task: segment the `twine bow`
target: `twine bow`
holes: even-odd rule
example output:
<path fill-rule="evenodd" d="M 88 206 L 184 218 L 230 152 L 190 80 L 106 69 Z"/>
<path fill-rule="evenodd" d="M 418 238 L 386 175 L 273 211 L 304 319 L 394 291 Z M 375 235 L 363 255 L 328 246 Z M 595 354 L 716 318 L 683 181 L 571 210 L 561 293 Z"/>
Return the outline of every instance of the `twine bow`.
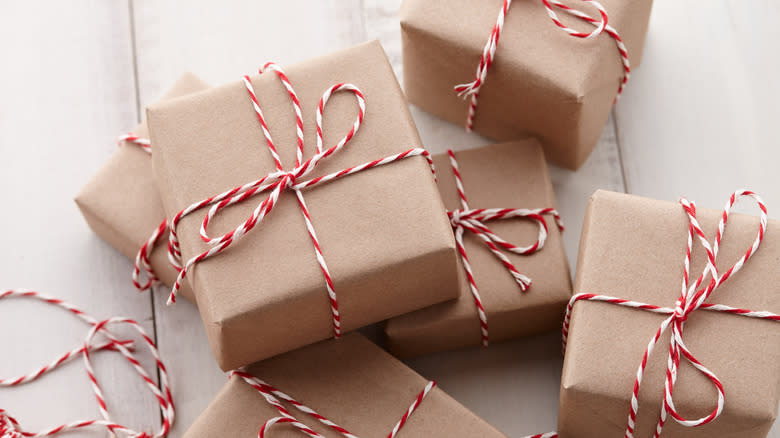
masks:
<path fill-rule="evenodd" d="M 573 8 L 556 0 L 541 0 L 548 15 L 555 25 L 572 37 L 584 39 L 590 39 L 606 33 L 616 42 L 623 66 L 623 77 L 618 89 L 617 96 L 621 94 L 627 82 L 631 72 L 627 49 L 616 29 L 608 24 L 608 16 L 604 7 L 598 2 L 594 0 L 579 0 L 591 4 L 599 11 L 600 19 L 593 18 L 586 13 Z M 470 97 L 470 103 L 465 126 L 467 131 L 472 131 L 478 103 L 479 92 L 486 80 L 488 71 L 495 59 L 495 54 L 504 25 L 504 21 L 512 0 L 504 0 L 503 4 L 489 38 L 484 48 L 475 74 L 475 78 L 472 82 L 456 85 L 454 89 L 460 97 L 466 98 Z M 557 8 L 567 14 L 579 19 L 594 26 L 594 30 L 590 32 L 581 32 L 567 26 L 561 22 L 555 10 Z"/>
<path fill-rule="evenodd" d="M 310 416 L 346 438 L 359 438 L 343 427 L 331 421 L 317 412 L 254 376 L 242 370 L 236 370 L 229 373 L 229 377 L 237 376 L 241 378 L 248 384 L 259 392 L 270 405 L 277 409 L 280 415 L 267 420 L 261 427 L 258 434 L 258 438 L 264 438 L 268 430 L 276 424 L 289 424 L 299 431 L 313 438 L 326 438 L 295 418 L 282 403 L 280 399 L 288 403 L 298 410 Z M 416 410 L 427 395 L 436 385 L 435 381 L 430 381 L 418 395 L 386 438 L 395 438 L 411 416 Z"/>
<path fill-rule="evenodd" d="M 571 312 L 575 303 L 582 300 L 597 301 L 668 315 L 647 346 L 637 371 L 632 393 L 630 410 L 625 433 L 626 438 L 633 437 L 638 406 L 639 391 L 649 356 L 664 333 L 671 328 L 671 334 L 663 401 L 654 436 L 659 438 L 668 415 L 683 426 L 694 427 L 712 422 L 722 413 L 725 402 L 723 385 L 714 372 L 700 362 L 686 345 L 683 337 L 686 320 L 697 310 L 707 310 L 778 322 L 780 315 L 765 311 L 755 311 L 706 302 L 714 291 L 743 267 L 756 251 L 764 237 L 767 225 L 767 209 L 762 199 L 754 192 L 744 190 L 733 193 L 724 207 L 713 244 L 708 241 L 697 219 L 695 204 L 684 198 L 679 200 L 689 220 L 688 236 L 680 295 L 673 308 L 665 307 L 602 295 L 582 293 L 573 296 L 567 308 L 563 329 L 563 342 L 565 347 L 567 339 Z M 718 253 L 730 212 L 734 204 L 743 196 L 754 200 L 760 209 L 760 222 L 755 240 L 740 259 L 725 271 L 719 271 L 716 264 Z M 675 406 L 673 396 L 682 357 L 710 381 L 717 393 L 716 406 L 710 413 L 700 418 L 690 419 L 681 415 Z M 694 237 L 698 238 L 707 255 L 706 267 L 694 282 L 690 277 L 690 264 Z"/>
<path fill-rule="evenodd" d="M 314 247 L 316 257 L 324 277 L 330 301 L 335 337 L 340 337 L 341 325 L 337 298 L 331 277 L 301 190 L 330 182 L 359 172 L 414 156 L 423 156 L 434 169 L 428 152 L 421 148 L 413 148 L 397 154 L 368 162 L 320 177 L 305 179 L 321 161 L 341 151 L 359 130 L 365 114 L 365 100 L 361 91 L 354 85 L 341 83 L 331 86 L 323 95 L 316 110 L 316 136 L 317 142 L 315 155 L 307 160 L 303 160 L 304 144 L 302 112 L 299 99 L 286 74 L 275 64 L 267 63 L 259 73 L 271 70 L 277 75 L 288 92 L 296 118 L 297 145 L 295 166 L 289 170 L 284 168 L 270 133 L 249 77 L 245 76 L 243 80 L 276 168 L 276 170 L 256 180 L 193 204 L 176 214 L 170 222 L 168 253 L 170 262 L 180 272 L 174 284 L 169 299 L 169 304 L 174 302 L 182 281 L 195 264 L 221 252 L 248 233 L 264 220 L 275 206 L 282 191 L 289 190 L 295 193 Z M 356 99 L 359 112 L 349 132 L 332 147 L 324 149 L 322 122 L 324 107 L 332 95 L 341 91 L 351 92 Z M 188 260 L 182 265 L 181 254 L 177 232 L 177 226 L 183 217 L 206 206 L 211 206 L 203 220 L 200 230 L 201 239 L 209 245 L 209 249 Z M 243 202 L 254 196 L 263 193 L 268 194 L 256 207 L 248 218 L 234 229 L 222 235 L 213 237 L 208 234 L 208 225 L 215 215 L 229 206 Z M 163 224 L 155 233 L 159 234 Z M 144 258 L 139 255 L 142 264 Z"/>
<path fill-rule="evenodd" d="M 542 249 L 548 235 L 547 224 L 543 214 L 552 214 L 560 231 L 565 230 L 557 210 L 551 208 L 531 209 L 513 208 L 470 209 L 466 196 L 458 164 L 453 151 L 448 149 L 448 154 L 456 185 L 461 205 L 460 209 L 447 212 L 454 231 L 457 248 L 462 260 L 472 294 L 474 298 L 480 322 L 483 346 L 487 346 L 489 341 L 487 318 L 482 301 L 469 261 L 463 242 L 463 236 L 466 231 L 471 232 L 481 240 L 508 270 L 520 288 L 523 293 L 531 286 L 531 279 L 521 273 L 501 250 L 521 255 L 530 255 Z M 533 220 L 538 226 L 538 236 L 535 242 L 527 246 L 517 246 L 505 240 L 491 231 L 487 225 L 488 221 L 521 218 Z"/>
<path fill-rule="evenodd" d="M 50 363 L 29 374 L 10 379 L 0 379 L 0 387 L 10 387 L 29 383 L 52 371 L 78 355 L 82 356 L 87 374 L 101 414 L 102 419 L 76 421 L 64 424 L 39 432 L 30 432 L 23 429 L 18 422 L 5 409 L 0 409 L 0 438 L 45 437 L 88 428 L 103 428 L 108 430 L 112 436 L 120 435 L 135 438 L 161 438 L 167 435 L 173 425 L 175 410 L 169 384 L 167 371 L 160 358 L 159 353 L 154 342 L 137 322 L 129 318 L 115 317 L 102 320 L 98 320 L 63 300 L 25 289 L 16 289 L 0 292 L 0 299 L 20 298 L 35 299 L 65 309 L 86 323 L 90 328 L 82 345 L 63 354 Z M 102 389 L 91 363 L 91 353 L 99 351 L 117 351 L 127 360 L 144 382 L 157 401 L 160 408 L 162 424 L 160 430 L 154 435 L 144 432 L 138 432 L 111 419 Z M 135 345 L 132 341 L 119 339 L 107 328 L 112 325 L 127 325 L 134 329 L 144 341 L 155 360 L 162 391 L 157 385 L 137 359 L 133 353 Z M 108 340 L 99 342 L 95 339 L 100 334 Z"/>

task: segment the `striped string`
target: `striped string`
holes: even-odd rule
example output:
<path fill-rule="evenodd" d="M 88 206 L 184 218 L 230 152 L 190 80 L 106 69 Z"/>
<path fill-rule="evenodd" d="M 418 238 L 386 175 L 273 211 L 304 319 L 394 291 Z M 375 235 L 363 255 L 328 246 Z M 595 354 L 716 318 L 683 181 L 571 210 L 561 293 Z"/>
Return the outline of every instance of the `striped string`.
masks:
<path fill-rule="evenodd" d="M 168 231 L 168 224 L 167 219 L 164 219 L 138 251 L 134 264 L 132 275 L 132 282 L 136 289 L 140 292 L 148 290 L 161 282 L 153 270 L 149 257 L 150 253 L 162 235 Z M 150 140 L 132 133 L 128 133 L 118 137 L 117 142 L 120 146 L 127 144 L 133 145 L 137 147 L 151 155 L 152 151 Z M 144 281 L 142 277 L 147 278 Z"/>
<path fill-rule="evenodd" d="M 321 161 L 342 150 L 357 133 L 365 116 L 365 99 L 361 91 L 352 84 L 338 83 L 327 89 L 320 100 L 316 112 L 316 154 L 307 160 L 303 159 L 304 145 L 303 122 L 299 99 L 287 76 L 278 65 L 268 63 L 259 72 L 273 71 L 281 81 L 291 99 L 296 120 L 297 145 L 295 166 L 287 171 L 283 166 L 250 79 L 246 75 L 243 80 L 268 148 L 275 164 L 275 170 L 259 179 L 192 204 L 175 215 L 171 221 L 168 248 L 169 260 L 180 273 L 172 288 L 168 303 L 174 303 L 182 281 L 194 265 L 221 252 L 248 233 L 264 220 L 277 203 L 279 197 L 284 190 L 292 191 L 297 199 L 325 281 L 331 307 L 334 337 L 341 337 L 341 317 L 334 285 L 301 190 L 319 185 L 366 170 L 415 156 L 422 156 L 427 160 L 433 172 L 432 161 L 427 151 L 421 148 L 413 148 L 400 153 L 365 163 L 323 176 L 309 179 L 303 179 L 312 172 Z M 349 131 L 334 146 L 324 148 L 322 121 L 325 106 L 332 95 L 339 92 L 349 92 L 355 97 L 359 112 Z M 206 250 L 183 263 L 177 231 L 177 227 L 182 218 L 191 213 L 207 206 L 211 206 L 201 224 L 200 237 L 210 247 Z M 261 200 L 247 219 L 228 233 L 213 237 L 209 235 L 207 229 L 214 216 L 227 207 L 243 202 L 254 196 L 265 192 L 268 196 Z"/>
<path fill-rule="evenodd" d="M 584 39 L 591 39 L 605 32 L 615 41 L 623 66 L 623 77 L 618 88 L 617 96 L 620 96 L 627 82 L 631 72 L 627 49 L 616 29 L 609 25 L 607 12 L 601 4 L 594 0 L 580 0 L 593 5 L 598 11 L 600 19 L 594 18 L 584 12 L 572 8 L 556 0 L 541 0 L 548 15 L 555 25 L 572 37 Z M 504 25 L 505 17 L 513 0 L 504 0 L 495 25 L 484 48 L 475 74 L 475 78 L 472 82 L 456 85 L 454 88 L 458 95 L 464 98 L 470 97 L 470 103 L 465 124 L 466 131 L 472 131 L 478 103 L 479 92 L 486 80 L 488 71 L 495 59 L 495 54 Z M 555 10 L 556 8 L 571 16 L 579 19 L 594 26 L 594 30 L 590 32 L 580 32 L 565 25 L 559 18 Z"/>
<path fill-rule="evenodd" d="M 23 429 L 18 422 L 5 409 L 0 409 L 0 438 L 47 437 L 83 429 L 107 429 L 114 437 L 118 434 L 129 437 L 140 438 L 161 438 L 168 434 L 173 424 L 175 411 L 166 368 L 162 362 L 154 342 L 137 322 L 129 318 L 115 317 L 102 320 L 98 320 L 63 300 L 26 289 L 13 289 L 0 293 L 0 300 L 16 298 L 35 299 L 64 309 L 77 317 L 90 326 L 87 336 L 81 346 L 65 353 L 50 363 L 26 375 L 9 379 L 0 379 L 0 386 L 5 387 L 17 386 L 29 383 L 52 371 L 76 356 L 81 355 L 102 419 L 74 421 L 38 432 L 31 432 Z M 131 365 L 144 382 L 156 399 L 160 409 L 162 423 L 159 431 L 153 435 L 149 433 L 136 431 L 111 419 L 105 397 L 92 365 L 91 353 L 99 351 L 118 351 Z M 141 337 L 154 357 L 160 381 L 160 389 L 134 355 L 134 342 L 117 339 L 108 327 L 114 325 L 127 325 L 134 329 Z M 95 340 L 98 335 L 105 337 L 107 341 Z"/>
<path fill-rule="evenodd" d="M 463 263 L 464 268 L 475 303 L 480 322 L 483 346 L 488 346 L 489 340 L 487 317 L 465 248 L 462 237 L 467 230 L 479 238 L 507 269 L 523 292 L 527 291 L 531 284 L 531 279 L 521 273 L 501 250 L 521 255 L 530 255 L 542 249 L 548 235 L 548 229 L 544 214 L 552 214 L 559 229 L 564 230 L 561 219 L 557 211 L 552 208 L 529 209 L 519 208 L 507 208 L 473 209 L 469 207 L 456 157 L 452 150 L 447 150 L 458 193 L 460 200 L 461 208 L 447 212 L 454 231 L 457 248 Z M 538 235 L 535 242 L 527 246 L 517 246 L 505 240 L 491 231 L 486 222 L 513 218 L 533 220 L 538 226 Z"/>
<path fill-rule="evenodd" d="M 241 378 L 260 393 L 268 403 L 277 409 L 279 416 L 267 420 L 259 430 L 258 438 L 264 438 L 269 429 L 276 424 L 289 424 L 299 431 L 313 438 L 324 438 L 324 436 L 307 426 L 292 415 L 288 409 L 282 404 L 282 400 L 288 403 L 299 411 L 305 413 L 331 429 L 346 438 L 359 438 L 343 427 L 335 423 L 293 398 L 254 376 L 242 370 L 237 370 L 229 373 L 230 377 L 236 376 Z M 418 408 L 426 396 L 437 384 L 431 380 L 418 395 L 387 436 L 389 438 L 395 438 L 411 416 Z"/>
<path fill-rule="evenodd" d="M 765 235 L 767 224 L 767 210 L 764 202 L 756 193 L 743 189 L 731 195 L 725 206 L 718 224 L 714 244 L 708 241 L 697 219 L 695 203 L 681 197 L 680 202 L 689 220 L 687 244 L 683 267 L 683 276 L 680 295 L 673 307 L 664 307 L 603 295 L 581 293 L 572 297 L 566 311 L 563 328 L 563 344 L 565 349 L 568 335 L 571 313 L 575 303 L 582 301 L 597 301 L 651 312 L 667 316 L 649 342 L 636 372 L 625 434 L 626 438 L 633 438 L 638 407 L 639 392 L 649 357 L 662 336 L 667 330 L 671 329 L 670 347 L 668 352 L 663 401 L 654 435 L 659 438 L 669 415 L 682 426 L 695 427 L 712 422 L 722 413 L 725 403 L 724 387 L 714 372 L 701 363 L 687 347 L 684 341 L 683 334 L 686 322 L 692 313 L 698 310 L 712 311 L 778 322 L 780 315 L 765 311 L 756 311 L 705 302 L 716 289 L 743 267 L 756 251 Z M 721 273 L 716 264 L 718 253 L 730 212 L 734 204 L 742 198 L 753 199 L 760 211 L 760 220 L 756 237 L 752 244 L 733 265 Z M 699 418 L 690 419 L 683 416 L 676 409 L 673 397 L 681 357 L 683 358 L 710 381 L 717 394 L 716 405 L 710 413 Z M 691 280 L 690 267 L 694 238 L 698 239 L 707 256 L 706 266 L 695 281 Z"/>
<path fill-rule="evenodd" d="M 145 138 L 137 135 L 133 133 L 128 133 L 121 135 L 117 138 L 117 142 L 120 147 L 124 144 L 131 144 L 140 148 L 149 154 L 153 153 L 152 152 L 150 139 Z"/>

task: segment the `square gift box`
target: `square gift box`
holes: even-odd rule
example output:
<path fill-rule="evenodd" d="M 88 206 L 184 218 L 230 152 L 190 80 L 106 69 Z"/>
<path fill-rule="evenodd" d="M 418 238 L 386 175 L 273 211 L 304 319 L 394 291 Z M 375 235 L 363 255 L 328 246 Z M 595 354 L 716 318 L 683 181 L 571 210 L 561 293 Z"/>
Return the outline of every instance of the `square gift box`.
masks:
<path fill-rule="evenodd" d="M 464 258 L 461 259 L 460 280 L 460 297 L 456 300 L 432 306 L 388 320 L 385 330 L 390 351 L 400 358 L 511 339 L 526 335 L 559 329 L 566 305 L 571 297 L 571 279 L 560 230 L 556 223 L 555 199 L 543 152 L 536 139 L 494 145 L 453 153 L 467 202 L 465 208 L 459 195 L 457 181 L 450 156 L 446 154 L 435 156 L 439 191 L 452 218 L 461 218 L 452 225 L 462 224 Z M 486 226 L 498 239 L 491 239 L 487 233 L 479 233 L 479 226 Z M 474 289 L 463 265 L 465 261 L 472 276 Z M 510 269 L 505 266 L 501 256 L 514 266 Z M 490 245 L 496 247 L 501 257 L 491 250 Z M 509 249 L 500 247 L 503 241 L 509 244 Z M 479 306 L 486 313 L 481 318 Z"/>
<path fill-rule="evenodd" d="M 722 413 L 710 422 L 696 427 L 684 427 L 668 414 L 661 436 L 688 438 L 738 438 L 765 437 L 775 419 L 780 398 L 780 324 L 769 319 L 721 312 L 691 307 L 701 296 L 705 306 L 718 305 L 758 312 L 780 313 L 780 222 L 770 221 L 758 250 L 751 249 L 759 230 L 759 218 L 734 213 L 729 216 L 722 239 L 716 247 L 715 264 L 721 277 L 749 251 L 752 255 L 742 268 L 722 282 L 709 296 L 693 294 L 678 306 L 688 245 L 689 219 L 681 204 L 598 190 L 592 197 L 584 220 L 575 285 L 575 299 L 582 293 L 611 297 L 611 301 L 632 300 L 643 308 L 589 299 L 576 300 L 571 315 L 562 377 L 558 430 L 561 436 L 596 438 L 624 436 L 631 410 L 632 392 L 639 367 L 649 343 L 674 309 L 678 309 L 682 343 L 700 363 L 716 376 L 725 393 Z M 635 414 L 634 436 L 652 436 L 663 404 L 671 335 L 677 323 L 672 322 L 650 355 L 638 393 L 638 410 Z M 718 406 L 717 386 L 703 373 L 698 371 L 679 351 L 680 359 L 671 400 L 682 419 L 694 421 L 709 416 Z M 697 219 L 708 241 L 713 243 L 723 212 L 697 207 Z M 708 257 L 698 237 L 694 234 L 688 288 L 695 285 Z M 710 288 L 710 279 L 706 278 L 694 291 Z M 658 313 L 650 310 L 654 305 L 667 309 Z"/>
<path fill-rule="evenodd" d="M 192 286 L 213 352 L 222 369 L 233 369 L 379 321 L 459 296 L 457 256 L 453 235 L 429 165 L 403 95 L 379 42 L 370 42 L 292 66 L 285 73 L 270 64 L 265 73 L 187 97 L 154 105 L 147 110 L 152 144 L 158 145 L 153 161 L 163 205 L 177 232 L 182 261 Z M 196 203 L 226 192 L 222 201 L 209 208 L 197 209 L 177 222 L 176 214 Z M 317 148 L 317 120 L 322 120 L 323 147 Z M 302 144 L 300 163 L 295 163 Z"/>
<path fill-rule="evenodd" d="M 515 140 L 530 135 L 541 139 L 548 161 L 574 170 L 583 163 L 596 145 L 626 73 L 626 65 L 614 35 L 619 35 L 627 55 L 625 59 L 631 70 L 639 66 L 653 0 L 600 0 L 608 19 L 603 32 L 590 38 L 575 38 L 549 18 L 544 1 L 535 0 L 514 0 L 506 12 L 498 41 L 485 67 L 486 76 L 478 81 L 475 73 L 485 52 L 486 42 L 493 40 L 492 33 L 505 0 L 404 0 L 400 11 L 403 51 L 404 88 L 410 102 L 424 110 L 453 123 L 466 124 L 473 99 L 459 97 L 454 87 L 474 81 L 477 100 L 471 124 L 476 132 L 499 141 Z M 597 31 L 601 17 L 594 3 L 565 1 L 571 11 L 584 13 L 596 19 L 596 25 L 573 16 L 550 1 L 550 10 L 557 15 L 556 20 L 580 36 Z"/>
<path fill-rule="evenodd" d="M 506 437 L 424 378 L 357 333 L 350 333 L 340 340 L 327 340 L 250 366 L 245 371 L 249 381 L 234 373 L 210 404 L 185 433 L 185 437 L 254 437 L 270 419 L 280 417 L 281 413 L 252 384 L 271 394 L 276 401 L 303 425 L 327 437 L 343 437 L 270 390 L 279 391 L 353 434 L 362 437 L 386 437 L 405 416 L 410 407 L 415 406 L 397 432 L 397 437 L 451 437 L 455 436 Z M 282 437 L 304 436 L 293 426 L 281 421 L 264 429 L 265 436 Z"/>
<path fill-rule="evenodd" d="M 143 147 L 148 139 L 148 131 L 145 120 L 131 134 L 143 143 L 132 144 L 134 140 L 124 140 L 105 165 L 95 173 L 75 197 L 75 201 L 91 229 L 100 237 L 127 257 L 135 261 L 139 250 L 163 221 L 165 216 L 154 178 L 150 153 Z M 170 286 L 175 281 L 177 273 L 168 261 L 164 243 L 154 247 L 148 255 L 150 265 L 161 282 Z M 192 74 L 186 72 L 161 99 L 166 100 L 207 89 L 208 85 Z M 191 289 L 186 281 L 182 285 L 181 294 L 188 299 L 194 299 Z M 167 231 L 160 235 L 159 242 L 167 242 Z M 138 284 L 142 286 L 149 280 L 139 278 Z"/>

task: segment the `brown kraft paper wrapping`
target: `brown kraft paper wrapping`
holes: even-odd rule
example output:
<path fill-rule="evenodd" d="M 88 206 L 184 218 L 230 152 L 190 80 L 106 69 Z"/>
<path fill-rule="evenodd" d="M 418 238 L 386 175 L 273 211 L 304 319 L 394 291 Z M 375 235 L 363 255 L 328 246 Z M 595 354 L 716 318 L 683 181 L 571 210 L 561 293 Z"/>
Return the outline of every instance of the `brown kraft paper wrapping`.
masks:
<path fill-rule="evenodd" d="M 601 294 L 673 308 L 680 293 L 689 220 L 680 204 L 602 191 L 592 195 L 583 228 L 574 292 Z M 666 316 L 605 303 L 580 301 L 574 307 L 563 369 L 558 430 L 562 437 L 598 438 L 623 436 L 627 421 L 633 384 L 644 350 Z M 668 417 L 662 436 L 686 438 L 738 438 L 765 437 L 775 419 L 780 398 L 780 328 L 774 322 L 714 312 L 696 311 L 688 318 L 683 335 L 686 345 L 703 364 L 715 373 L 724 385 L 725 407 L 720 417 L 708 424 L 694 428 L 680 426 L 673 418 Z M 742 269 L 715 290 L 707 302 L 759 311 L 780 312 L 780 268 L 780 223 L 769 221 L 766 235 L 758 250 Z M 669 340 L 668 331 L 650 357 L 640 392 L 635 436 L 652 436 L 661 408 Z M 681 415 L 692 419 L 707 415 L 715 407 L 717 395 L 710 381 L 682 359 L 673 400 Z M 731 213 L 718 257 L 718 268 L 724 269 L 736 262 L 754 241 L 759 218 Z M 720 212 L 699 207 L 696 212 L 702 228 L 712 243 Z M 695 242 L 690 274 L 696 279 L 703 269 L 706 252 Z"/>
<path fill-rule="evenodd" d="M 126 143 L 121 145 L 102 168 L 98 170 L 76 196 L 75 201 L 91 229 L 101 238 L 131 260 L 135 260 L 138 251 L 165 217 L 152 170 L 152 161 L 150 155 L 135 145 Z M 177 273 L 168 261 L 166 247 L 168 236 L 167 232 L 159 237 L 158 244 L 150 255 L 150 263 L 161 282 L 169 287 L 175 281 Z M 161 99 L 166 100 L 207 89 L 208 85 L 191 73 L 185 73 Z M 143 138 L 149 138 L 145 120 L 137 126 L 133 133 Z M 194 300 L 194 295 L 186 280 L 180 293 L 187 299 Z"/>
<path fill-rule="evenodd" d="M 503 251 L 520 272 L 532 279 L 532 286 L 524 293 L 508 271 L 479 238 L 467 231 L 464 236 L 464 246 L 486 311 L 490 343 L 497 342 L 535 333 L 559 329 L 567 302 L 571 296 L 571 279 L 560 232 L 552 215 L 545 215 L 549 234 L 543 249 L 530 255 L 519 255 Z M 506 143 L 455 153 L 470 208 L 538 208 L 555 207 L 554 195 L 543 153 L 536 139 Z M 385 329 L 391 352 L 400 358 L 470 346 L 480 345 L 482 340 L 477 310 L 462 264 L 460 270 L 460 297 L 456 300 L 436 305 L 391 319 Z M 537 223 L 523 218 L 489 221 L 488 226 L 498 235 L 516 245 L 529 245 L 538 238 Z M 453 211 L 461 207 L 448 155 L 443 154 L 434 157 L 438 178 L 438 186 L 446 208 Z"/>
<path fill-rule="evenodd" d="M 351 333 L 338 340 L 328 340 L 252 365 L 247 371 L 360 437 L 386 437 L 428 382 L 416 373 L 357 333 Z M 185 434 L 185 437 L 255 437 L 264 422 L 280 414 L 257 391 L 237 376 L 233 376 Z M 449 437 L 462 436 L 485 437 L 505 437 L 501 433 L 454 400 L 438 387 L 434 387 L 400 430 L 398 437 Z M 284 403 L 288 410 L 300 421 L 328 438 L 341 436 L 307 415 Z M 301 433 L 288 424 L 277 424 L 268 430 L 268 435 L 275 437 L 299 437 Z"/>
<path fill-rule="evenodd" d="M 427 160 L 418 156 L 358 173 L 302 192 L 334 283 L 344 332 L 459 296 L 455 242 Z M 213 353 L 222 369 L 229 370 L 331 337 L 335 334 L 326 285 L 296 197 L 285 189 L 268 217 L 252 232 L 220 254 L 196 265 L 187 277 L 194 289 Z M 275 169 L 245 85 L 239 81 L 198 94 L 149 107 L 148 116 L 152 142 L 160 147 L 152 160 L 168 218 L 193 203 L 262 177 Z M 315 152 L 315 111 L 323 92 L 338 82 L 354 83 L 364 93 L 367 107 L 364 123 L 350 143 L 338 153 L 326 159 L 306 178 L 312 178 L 418 147 L 421 143 L 403 96 L 379 42 L 370 42 L 290 67 L 286 71 L 301 100 L 307 159 Z M 271 72 L 251 79 L 283 163 L 290 169 L 295 160 L 296 122 L 290 97 L 276 75 Z M 337 92 L 325 108 L 323 129 L 327 148 L 339 140 L 352 125 L 359 110 L 352 94 Z M 209 232 L 218 237 L 245 221 L 266 194 L 228 208 L 212 221 Z M 178 229 L 184 261 L 207 249 L 198 234 L 206 209 L 184 218 Z"/>
<path fill-rule="evenodd" d="M 542 141 L 547 159 L 561 166 L 576 169 L 584 162 L 594 147 L 606 122 L 623 75 L 623 66 L 615 41 L 605 33 L 590 39 L 571 37 L 551 21 L 541 1 L 514 1 L 508 11 L 494 60 L 479 94 L 479 102 L 474 123 L 474 130 L 496 140 L 505 141 L 533 135 Z M 453 86 L 473 81 L 480 58 L 504 0 L 473 1 L 467 0 L 404 0 L 400 12 L 403 49 L 404 88 L 410 102 L 431 113 L 451 122 L 464 125 L 470 103 L 456 95 Z M 608 23 L 617 29 L 627 47 L 632 70 L 640 65 L 652 0 L 602 0 L 609 17 Z M 558 10 L 563 23 L 584 32 L 592 31 L 593 27 Z M 597 10 L 579 2 L 571 6 L 598 17 Z"/>

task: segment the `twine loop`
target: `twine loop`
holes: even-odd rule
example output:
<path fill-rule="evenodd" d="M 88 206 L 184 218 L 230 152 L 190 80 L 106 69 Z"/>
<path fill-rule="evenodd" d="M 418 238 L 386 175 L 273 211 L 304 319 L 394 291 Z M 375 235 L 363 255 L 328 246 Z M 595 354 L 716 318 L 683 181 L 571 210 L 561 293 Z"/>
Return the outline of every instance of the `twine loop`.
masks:
<path fill-rule="evenodd" d="M 579 0 L 585 3 L 589 3 L 597 9 L 599 18 L 595 18 L 584 12 L 573 8 L 557 0 L 540 0 L 552 22 L 560 29 L 573 37 L 583 39 L 592 39 L 604 33 L 608 34 L 616 43 L 623 66 L 623 77 L 618 88 L 617 96 L 620 96 L 631 72 L 627 49 L 616 29 L 608 24 L 609 17 L 604 7 L 597 0 Z M 478 103 L 479 93 L 486 80 L 489 68 L 494 62 L 499 41 L 504 25 L 505 17 L 513 0 L 504 0 L 497 19 L 486 44 L 483 48 L 473 81 L 456 85 L 454 89 L 459 97 L 471 99 L 465 124 L 466 131 L 472 131 Z M 595 27 L 591 32 L 582 32 L 565 25 L 556 13 L 556 9 L 589 24 Z"/>
<path fill-rule="evenodd" d="M 447 211 L 447 213 L 455 234 L 456 245 L 464 267 L 480 321 L 483 346 L 488 346 L 489 340 L 487 317 L 480 293 L 473 274 L 463 241 L 464 234 L 468 231 L 480 239 L 497 259 L 502 263 L 518 285 L 522 292 L 526 292 L 532 284 L 532 280 L 520 272 L 502 251 L 506 251 L 521 255 L 530 255 L 542 249 L 546 241 L 548 234 L 547 222 L 544 215 L 552 214 L 560 231 L 564 230 L 561 219 L 557 211 L 552 208 L 528 209 L 522 208 L 507 208 L 473 209 L 469 207 L 457 160 L 453 151 L 447 150 L 461 205 L 460 209 Z M 507 219 L 528 219 L 536 223 L 538 227 L 538 233 L 536 241 L 526 246 L 519 246 L 505 240 L 493 232 L 488 226 L 488 222 Z"/>
<path fill-rule="evenodd" d="M 154 342 L 137 322 L 129 318 L 115 317 L 102 320 L 98 320 L 63 300 L 26 289 L 12 289 L 0 293 L 0 299 L 22 298 L 33 299 L 65 309 L 86 323 L 90 328 L 81 346 L 66 352 L 48 364 L 26 375 L 7 379 L 0 379 L 0 387 L 12 387 L 32 382 L 77 356 L 81 356 L 102 418 L 98 419 L 76 421 L 64 424 L 39 432 L 30 432 L 23 429 L 15 418 L 9 415 L 4 409 L 0 409 L 0 438 L 45 437 L 88 428 L 102 428 L 107 430 L 114 436 L 120 434 L 129 438 L 162 438 L 168 434 L 173 424 L 175 412 L 167 371 Z M 159 431 L 154 436 L 145 431 L 138 432 L 111 419 L 103 391 L 92 366 L 91 354 L 98 351 L 112 351 L 120 353 L 136 371 L 159 404 L 162 423 Z M 152 379 L 133 353 L 136 345 L 131 341 L 118 339 L 108 328 L 113 325 L 125 325 L 134 329 L 143 340 L 154 358 L 160 386 Z M 99 334 L 105 341 L 96 341 Z"/>
<path fill-rule="evenodd" d="M 640 388 L 649 357 L 665 332 L 671 330 L 663 400 L 655 430 L 654 437 L 659 438 L 669 415 L 682 426 L 695 427 L 712 422 L 721 415 L 725 405 L 725 398 L 723 384 L 712 370 L 700 362 L 686 344 L 683 336 L 686 322 L 693 313 L 699 310 L 713 311 L 766 320 L 780 323 L 780 315 L 765 311 L 756 311 L 706 302 L 715 290 L 742 268 L 747 261 L 754 255 L 765 235 L 768 221 L 766 206 L 758 194 L 747 190 L 739 190 L 731 195 L 724 208 L 718 223 L 714 242 L 709 242 L 697 219 L 695 204 L 685 198 L 679 200 L 689 221 L 686 252 L 683 265 L 683 275 L 680 294 L 673 308 L 665 307 L 609 296 L 586 293 L 574 294 L 567 307 L 563 329 L 563 344 L 565 349 L 567 340 L 571 314 L 574 304 L 579 301 L 597 301 L 666 315 L 644 352 L 636 373 L 625 434 L 626 438 L 632 438 L 634 434 Z M 759 224 L 755 239 L 736 262 L 724 271 L 718 270 L 717 261 L 720 246 L 731 210 L 734 204 L 742 198 L 749 198 L 756 203 L 760 211 Z M 681 359 L 683 359 L 709 380 L 717 394 L 715 406 L 708 414 L 698 418 L 687 418 L 678 412 L 673 397 Z M 690 268 L 694 239 L 698 240 L 706 255 L 706 264 L 702 272 L 694 281 L 691 277 Z"/>
<path fill-rule="evenodd" d="M 359 172 L 415 156 L 421 156 L 427 160 L 433 173 L 433 163 L 428 152 L 421 148 L 413 148 L 400 153 L 371 161 L 323 176 L 306 179 L 315 169 L 320 162 L 343 149 L 357 133 L 364 119 L 366 106 L 363 94 L 356 86 L 346 83 L 338 83 L 330 87 L 323 93 L 316 110 L 316 145 L 315 154 L 307 160 L 303 159 L 304 147 L 303 120 L 300 101 L 289 79 L 281 68 L 270 62 L 260 70 L 260 74 L 270 71 L 276 74 L 288 93 L 295 114 L 297 143 L 295 166 L 285 170 L 249 77 L 244 75 L 243 81 L 264 137 L 266 145 L 275 165 L 275 170 L 256 180 L 192 204 L 178 213 L 170 221 L 162 222 L 138 253 L 133 277 L 144 270 L 152 283 L 157 278 L 148 261 L 148 253 L 165 230 L 169 228 L 168 259 L 179 274 L 171 290 L 168 304 L 174 303 L 182 282 L 194 265 L 221 252 L 250 232 L 270 214 L 284 190 L 292 191 L 296 196 L 324 278 L 331 306 L 334 333 L 334 337 L 341 337 L 341 320 L 335 288 L 305 202 L 302 190 L 326 183 Z M 324 109 L 331 96 L 339 92 L 347 92 L 353 95 L 357 103 L 358 113 L 349 131 L 334 145 L 328 148 L 324 147 L 322 122 Z M 200 227 L 200 237 L 210 248 L 183 263 L 177 231 L 177 227 L 182 218 L 204 207 L 209 207 Z M 232 230 L 222 235 L 212 236 L 208 233 L 208 227 L 214 216 L 229 206 L 240 203 L 260 194 L 266 194 L 265 198 L 259 201 L 249 217 Z"/>

